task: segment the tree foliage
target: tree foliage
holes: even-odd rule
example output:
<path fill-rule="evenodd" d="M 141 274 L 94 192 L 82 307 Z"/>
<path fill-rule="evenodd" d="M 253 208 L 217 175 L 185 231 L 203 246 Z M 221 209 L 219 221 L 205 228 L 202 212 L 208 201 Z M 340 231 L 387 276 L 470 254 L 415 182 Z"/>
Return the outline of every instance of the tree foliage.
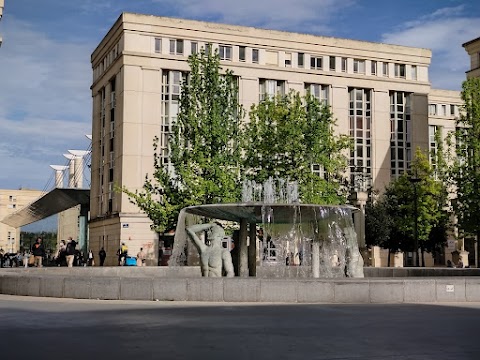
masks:
<path fill-rule="evenodd" d="M 447 191 L 444 183 L 440 180 L 435 179 L 435 173 L 426 156 L 421 150 L 417 150 L 411 166 L 411 172 L 403 175 L 391 182 L 378 202 L 366 208 L 366 230 L 368 243 L 372 245 L 378 245 L 388 249 L 392 252 L 400 250 L 406 252 L 414 252 L 418 249 L 434 253 L 438 251 L 446 243 L 446 233 L 449 228 L 449 213 L 447 209 Z M 415 243 L 415 225 L 417 229 L 417 236 L 418 244 Z M 384 229 L 380 222 L 384 222 Z M 380 218 L 373 220 L 376 216 Z M 378 236 L 375 240 L 374 236 Z"/>
<path fill-rule="evenodd" d="M 457 122 L 456 141 L 456 159 L 451 172 L 451 178 L 455 187 L 457 196 L 454 208 L 458 221 L 458 226 L 461 231 L 461 235 L 480 235 L 480 78 L 473 78 L 463 82 L 461 96 L 464 103 L 460 118 Z"/>
<path fill-rule="evenodd" d="M 230 202 L 239 200 L 241 187 L 239 171 L 241 150 L 239 145 L 240 133 L 240 125 L 244 112 L 238 101 L 238 91 L 237 80 L 230 70 L 222 71 L 217 52 L 213 53 L 210 45 L 206 49 L 189 57 L 190 72 L 186 80 L 182 82 L 179 112 L 169 140 L 169 166 L 161 162 L 165 155 L 158 147 L 158 138 L 154 139 L 154 168 L 153 179 L 147 176 L 142 191 L 132 192 L 125 188 L 122 190 L 129 195 L 130 200 L 142 209 L 153 222 L 155 230 L 162 232 L 175 227 L 179 211 L 184 207 L 205 203 Z"/>
<path fill-rule="evenodd" d="M 322 203 L 327 204 L 344 203 L 346 193 L 342 191 L 342 179 L 341 172 L 346 168 L 347 160 L 343 150 L 349 148 L 350 140 L 345 136 L 335 136 L 334 131 L 335 122 L 329 107 L 321 104 L 316 98 L 309 94 L 302 98 L 298 92 L 291 91 L 287 96 L 270 97 L 251 107 L 250 116 L 250 121 L 245 127 L 243 138 L 244 156 L 244 168 L 247 177 L 261 183 L 271 177 L 287 179 L 298 182 L 301 200 L 306 203 Z M 314 164 L 322 168 L 326 176 L 322 177 L 311 171 Z"/>

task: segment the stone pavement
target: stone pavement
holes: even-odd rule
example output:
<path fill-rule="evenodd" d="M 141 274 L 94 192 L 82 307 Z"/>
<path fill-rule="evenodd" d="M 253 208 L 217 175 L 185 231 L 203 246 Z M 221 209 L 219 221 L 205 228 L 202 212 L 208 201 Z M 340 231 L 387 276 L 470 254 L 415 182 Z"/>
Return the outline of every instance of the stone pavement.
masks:
<path fill-rule="evenodd" d="M 418 304 L 304 304 L 176 302 L 89 300 L 25 297 L 0 295 L 0 339 L 2 359 L 89 359 L 209 359 L 336 359 L 392 359 L 397 360 L 416 359 L 429 360 L 456 359 L 480 359 L 480 344 L 477 331 L 480 318 L 480 303 Z"/>

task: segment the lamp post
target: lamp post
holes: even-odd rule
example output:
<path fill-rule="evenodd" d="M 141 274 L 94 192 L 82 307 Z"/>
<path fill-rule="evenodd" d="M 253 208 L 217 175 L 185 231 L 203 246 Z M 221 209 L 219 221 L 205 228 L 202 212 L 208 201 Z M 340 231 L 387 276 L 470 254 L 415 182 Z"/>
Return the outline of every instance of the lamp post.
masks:
<path fill-rule="evenodd" d="M 417 267 L 419 266 L 418 249 L 418 210 L 417 189 L 417 185 L 421 180 L 421 179 L 415 176 L 411 176 L 413 177 L 409 177 L 409 181 L 413 184 L 414 192 L 414 259 L 414 263 L 413 265 Z"/>

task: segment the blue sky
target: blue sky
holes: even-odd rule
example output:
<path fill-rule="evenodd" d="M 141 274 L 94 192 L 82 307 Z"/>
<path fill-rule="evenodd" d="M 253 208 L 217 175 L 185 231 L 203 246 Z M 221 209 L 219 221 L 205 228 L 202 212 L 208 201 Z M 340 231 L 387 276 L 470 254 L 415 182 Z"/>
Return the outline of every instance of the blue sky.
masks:
<path fill-rule="evenodd" d="M 50 164 L 64 165 L 67 160 L 62 156 L 69 149 L 88 149 L 89 142 L 85 135 L 91 133 L 91 76 L 90 57 L 91 53 L 122 11 L 195 19 L 363 40 L 429 48 L 434 52 L 429 76 L 434 87 L 459 91 L 470 61 L 461 44 L 480 36 L 480 2 L 476 0 L 405 0 L 401 1 L 385 0 L 200 0 L 5 0 L 4 18 L 0 23 L 0 29 L 4 42 L 0 50 L 0 188 L 15 189 L 21 187 L 49 190 L 53 185 L 53 170 L 49 168 Z"/>

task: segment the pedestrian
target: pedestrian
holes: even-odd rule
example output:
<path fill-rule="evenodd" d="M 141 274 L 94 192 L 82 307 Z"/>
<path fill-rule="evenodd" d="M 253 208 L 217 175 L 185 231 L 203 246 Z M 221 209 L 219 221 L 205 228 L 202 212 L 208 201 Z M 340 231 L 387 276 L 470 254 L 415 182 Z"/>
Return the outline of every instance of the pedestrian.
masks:
<path fill-rule="evenodd" d="M 117 252 L 119 262 L 118 266 L 123 266 L 125 262 L 125 260 L 128 255 L 128 248 L 125 244 L 123 241 L 120 248 Z"/>
<path fill-rule="evenodd" d="M 88 266 L 94 266 L 94 256 L 92 251 L 90 248 L 88 255 Z"/>
<path fill-rule="evenodd" d="M 69 236 L 66 246 L 66 254 L 67 266 L 69 267 L 73 267 L 73 265 L 75 257 L 75 250 L 77 243 L 77 242 L 70 237 Z"/>
<path fill-rule="evenodd" d="M 45 249 L 41 238 L 39 237 L 33 245 L 32 248 L 32 254 L 34 257 L 34 266 L 36 267 L 40 267 L 40 269 L 43 265 L 43 258 L 45 255 Z"/>
<path fill-rule="evenodd" d="M 146 266 L 146 255 L 142 248 L 140 248 L 140 250 L 137 254 L 137 266 Z"/>
<path fill-rule="evenodd" d="M 103 247 L 102 247 L 100 251 L 99 250 L 100 266 L 104 266 L 105 258 L 106 260 L 106 252 Z"/>

